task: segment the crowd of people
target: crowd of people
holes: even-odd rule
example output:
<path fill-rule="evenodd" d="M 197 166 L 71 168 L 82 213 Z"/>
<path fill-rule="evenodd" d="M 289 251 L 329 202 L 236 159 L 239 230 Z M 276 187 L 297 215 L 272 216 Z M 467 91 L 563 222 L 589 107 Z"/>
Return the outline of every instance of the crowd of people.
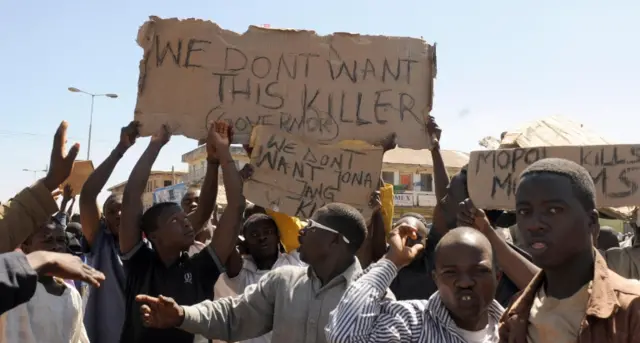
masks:
<path fill-rule="evenodd" d="M 70 175 L 80 145 L 66 149 L 67 122 L 63 122 L 55 133 L 48 174 L 20 192 L 0 208 L 0 300 L 0 343 L 136 343 L 151 342 L 344 343 L 431 342 L 454 343 L 605 343 L 640 342 L 640 248 L 633 243 L 622 246 L 600 227 L 594 182 L 586 169 L 571 161 L 553 158 L 538 160 L 520 174 L 513 212 L 478 209 L 468 196 L 466 168 L 449 178 L 439 149 L 440 129 L 431 117 L 426 131 L 435 139 L 432 149 L 436 203 L 431 222 L 418 213 L 406 213 L 393 222 L 393 187 L 379 180 L 379 190 L 371 195 L 372 216 L 366 218 L 349 204 L 328 203 L 303 220 L 247 203 L 241 190 L 254 171 L 250 164 L 238 171 L 229 150 L 234 131 L 224 122 L 211 123 L 206 143 L 207 167 L 201 189 L 190 189 L 180 203 L 160 202 L 144 210 L 142 198 L 153 164 L 173 133 L 167 125 L 155 134 L 133 168 L 121 197 L 113 194 L 99 207 L 98 198 L 120 159 L 137 141 L 139 125 L 136 121 L 124 127 L 112 152 L 85 181 L 79 196 L 79 215 L 73 213 L 73 189 L 61 186 Z M 227 205 L 219 217 L 215 211 L 220 176 L 226 191 Z M 380 143 L 385 152 L 395 147 L 395 133 Z M 517 227 L 517 237 L 503 233 L 511 226 Z"/>

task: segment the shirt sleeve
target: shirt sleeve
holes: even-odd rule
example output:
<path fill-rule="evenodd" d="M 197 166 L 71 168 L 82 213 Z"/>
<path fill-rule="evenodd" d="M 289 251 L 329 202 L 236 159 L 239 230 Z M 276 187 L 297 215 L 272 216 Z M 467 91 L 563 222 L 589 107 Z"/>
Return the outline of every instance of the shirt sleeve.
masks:
<path fill-rule="evenodd" d="M 37 183 L 30 187 L 24 189 L 8 202 L 0 205 L 0 253 L 13 251 L 21 244 L 35 231 L 43 224 L 48 221 L 51 217 L 58 209 L 58 207 L 51 194 L 40 180 Z"/>
<path fill-rule="evenodd" d="M 138 271 L 142 272 L 141 268 L 142 269 L 146 269 L 150 265 L 153 255 L 153 251 L 149 243 L 146 239 L 142 239 L 135 247 L 125 254 L 121 254 L 121 259 L 126 273 L 135 273 Z"/>
<path fill-rule="evenodd" d="M 357 280 L 350 285 L 335 310 L 331 312 L 328 324 L 325 331 L 328 342 L 333 343 L 386 343 L 391 341 L 396 342 L 417 342 L 424 329 L 424 313 L 426 301 L 389 301 L 384 298 L 388 287 L 397 274 L 397 267 L 390 261 L 384 258 L 374 264 Z"/>
<path fill-rule="evenodd" d="M 209 339 L 215 339 L 232 342 L 241 341 L 261 336 L 272 331 L 275 301 L 278 289 L 285 286 L 281 284 L 278 269 L 264 275 L 257 283 L 246 288 L 243 294 L 236 297 L 228 297 L 212 301 L 208 300 L 192 306 L 183 306 L 184 312 L 184 321 L 179 328 L 188 332 L 204 336 Z"/>
<path fill-rule="evenodd" d="M 36 272 L 32 269 L 27 260 L 25 255 L 21 252 L 11 252 L 9 253 L 0 254 L 0 314 L 1 314 L 19 305 L 28 301 L 35 293 L 38 278 Z"/>

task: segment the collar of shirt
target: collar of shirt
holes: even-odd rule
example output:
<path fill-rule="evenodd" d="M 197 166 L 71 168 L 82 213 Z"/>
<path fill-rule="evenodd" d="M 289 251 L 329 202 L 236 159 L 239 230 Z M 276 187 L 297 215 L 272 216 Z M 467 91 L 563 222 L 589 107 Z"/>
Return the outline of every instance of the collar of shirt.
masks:
<path fill-rule="evenodd" d="M 337 283 L 346 282 L 346 287 L 349 287 L 352 282 L 363 272 L 360 264 L 357 258 L 354 257 L 354 262 L 342 273 L 331 280 L 323 286 L 317 288 L 318 291 L 333 286 Z M 307 270 L 307 274 L 310 280 L 312 280 L 314 285 L 321 285 L 320 280 L 317 276 L 313 270 L 313 269 L 310 265 Z"/>
<path fill-rule="evenodd" d="M 450 332 L 457 332 L 458 328 L 441 299 L 439 292 L 435 292 L 429 299 L 427 303 L 426 310 L 434 321 L 438 322 L 439 325 L 446 328 Z M 497 323 L 505 310 L 496 300 L 493 300 L 488 309 L 489 317 Z"/>
<path fill-rule="evenodd" d="M 282 266 L 289 265 L 307 266 L 304 262 L 300 261 L 299 256 L 296 249 L 288 253 L 280 253 L 276 261 L 270 270 L 275 269 Z M 242 268 L 254 274 L 264 272 L 268 272 L 269 270 L 259 270 L 254 260 L 251 255 L 243 255 L 243 266 Z"/>
<path fill-rule="evenodd" d="M 616 294 L 617 286 L 616 282 L 617 278 L 613 278 L 605 260 L 598 251 L 594 249 L 595 253 L 594 276 L 591 290 L 591 294 L 587 306 L 586 315 L 604 319 L 608 318 L 614 314 L 616 309 L 620 307 Z M 531 306 L 539 289 L 541 288 L 544 281 L 544 271 L 540 271 L 523 291 L 517 300 L 516 299 L 507 313 L 507 317 L 516 316 L 520 318 L 528 318 Z"/>

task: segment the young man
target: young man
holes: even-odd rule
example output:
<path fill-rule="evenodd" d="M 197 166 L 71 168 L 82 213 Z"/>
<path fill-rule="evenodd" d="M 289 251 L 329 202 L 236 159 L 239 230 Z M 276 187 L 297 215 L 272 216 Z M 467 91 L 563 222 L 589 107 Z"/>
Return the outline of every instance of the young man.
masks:
<path fill-rule="evenodd" d="M 423 247 L 420 243 L 414 245 L 408 244 L 409 239 L 418 240 L 417 229 L 404 222 L 392 230 L 389 239 L 389 251 L 384 258 L 375 264 L 359 279 L 349 287 L 333 314 L 326 330 L 327 338 L 330 343 L 372 343 L 403 342 L 426 343 L 432 342 L 447 343 L 498 343 L 498 321 L 504 310 L 494 298 L 497 282 L 491 245 L 484 236 L 472 228 L 462 227 L 451 230 L 443 236 L 436 247 L 434 255 L 435 270 L 433 275 L 438 291 L 427 300 L 393 301 L 383 301 L 384 294 L 399 270 L 413 261 Z"/>
<path fill-rule="evenodd" d="M 46 275 L 40 275 L 38 281 L 34 295 L 29 301 L 3 314 L 0 320 L 0 340 L 9 343 L 15 342 L 28 343 L 48 342 L 53 343 L 89 343 L 83 320 L 83 304 L 81 296 L 74 286 L 70 286 L 61 279 Z M 26 253 L 33 253 L 37 251 L 46 251 L 60 253 L 66 252 L 66 236 L 63 227 L 51 222 L 29 237 L 22 246 L 22 250 Z"/>
<path fill-rule="evenodd" d="M 573 343 L 577 341 L 585 343 L 623 343 L 636 342 L 640 336 L 640 287 L 636 280 L 626 280 L 609 269 L 606 262 L 594 246 L 599 227 L 593 179 L 585 168 L 571 161 L 553 158 L 540 160 L 532 164 L 521 173 L 516 191 L 516 210 L 518 227 L 535 264 L 542 269 L 506 312 L 503 318 L 500 330 L 501 342 L 537 342 Z"/>
<path fill-rule="evenodd" d="M 299 253 L 302 261 L 310 267 L 286 266 L 270 271 L 261 278 L 255 286 L 247 288 L 241 296 L 208 301 L 192 306 L 179 306 L 172 298 L 139 296 L 138 300 L 145 304 L 141 307 L 146 326 L 164 328 L 178 327 L 189 332 L 201 334 L 208 338 L 224 340 L 233 342 L 258 337 L 272 331 L 272 342 L 326 343 L 324 328 L 328 322 L 329 314 L 338 303 L 344 292 L 361 270 L 355 255 L 366 236 L 366 226 L 364 218 L 355 208 L 345 204 L 331 203 L 317 210 L 301 232 Z"/>
<path fill-rule="evenodd" d="M 300 259 L 296 250 L 286 254 L 280 242 L 278 228 L 273 218 L 265 214 L 254 214 L 244 221 L 242 233 L 244 237 L 243 247 L 248 254 L 241 256 L 237 250 L 232 253 L 227 264 L 226 273 L 221 276 L 214 287 L 214 300 L 226 297 L 235 296 L 243 293 L 247 287 L 257 284 L 260 278 L 271 270 L 286 266 L 307 266 Z M 262 336 L 242 341 L 244 343 L 271 343 L 271 333 Z"/>
<path fill-rule="evenodd" d="M 232 139 L 231 130 L 225 122 L 217 122 L 211 125 L 207 141 L 209 162 L 208 169 L 216 170 L 222 165 L 224 183 L 226 190 L 228 204 L 223 214 L 213 242 L 200 252 L 190 255 L 186 253 L 194 243 L 195 231 L 187 215 L 177 203 L 160 203 L 151 207 L 142 216 L 142 204 L 141 199 L 152 167 L 162 147 L 169 141 L 171 134 L 166 126 L 157 134 L 152 137 L 148 147 L 142 155 L 132 171 L 124 191 L 121 227 L 119 238 L 122 258 L 127 276 L 125 321 L 120 342 L 135 343 L 155 342 L 188 343 L 201 338 L 177 329 L 157 329 L 143 327 L 139 309 L 135 299 L 138 294 L 163 295 L 174 297 L 185 304 L 191 305 L 212 298 L 214 285 L 220 273 L 216 257 L 224 264 L 235 247 L 245 202 L 242 192 L 242 181 L 229 151 L 229 146 Z M 143 240 L 142 233 L 146 235 L 149 241 Z"/>
<path fill-rule="evenodd" d="M 120 257 L 120 252 L 118 238 L 120 230 L 120 218 L 122 206 L 122 200 L 120 196 L 112 195 L 105 200 L 101 212 L 98 208 L 97 198 L 120 160 L 134 143 L 138 135 L 138 122 L 132 122 L 127 126 L 121 129 L 119 142 L 108 157 L 99 165 L 89 177 L 82 188 L 79 201 L 84 250 L 89 264 L 101 271 L 107 276 L 102 288 L 89 290 L 84 296 L 87 304 L 84 319 L 88 335 L 92 343 L 109 343 L 118 342 L 125 316 L 113 314 L 117 313 L 122 314 L 125 310 L 125 290 L 126 278 Z"/>

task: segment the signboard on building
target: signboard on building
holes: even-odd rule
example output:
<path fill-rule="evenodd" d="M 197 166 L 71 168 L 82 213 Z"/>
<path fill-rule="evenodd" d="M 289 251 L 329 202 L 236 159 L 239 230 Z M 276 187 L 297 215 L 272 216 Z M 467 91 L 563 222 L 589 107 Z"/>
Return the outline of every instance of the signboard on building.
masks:
<path fill-rule="evenodd" d="M 415 206 L 414 205 L 413 198 L 413 194 L 406 194 L 400 193 L 398 194 L 394 194 L 394 206 L 409 207 Z"/>
<path fill-rule="evenodd" d="M 187 186 L 183 183 L 157 189 L 153 193 L 153 203 L 155 204 L 163 202 L 174 202 L 179 204 L 182 198 L 187 191 Z"/>

